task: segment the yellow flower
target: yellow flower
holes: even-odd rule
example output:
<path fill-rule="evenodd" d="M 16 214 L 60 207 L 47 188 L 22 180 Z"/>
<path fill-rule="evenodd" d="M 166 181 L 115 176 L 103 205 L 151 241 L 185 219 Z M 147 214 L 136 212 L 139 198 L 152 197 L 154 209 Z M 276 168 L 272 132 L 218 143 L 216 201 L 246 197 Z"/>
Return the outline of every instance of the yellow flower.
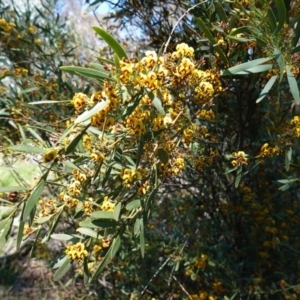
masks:
<path fill-rule="evenodd" d="M 48 163 L 54 160 L 57 156 L 57 151 L 54 149 L 50 149 L 44 154 L 43 159 L 43 161 L 46 163 Z"/>
<path fill-rule="evenodd" d="M 112 203 L 109 199 L 107 195 L 106 197 L 105 195 L 104 200 L 101 205 L 101 209 L 104 211 L 114 211 L 115 203 Z"/>
<path fill-rule="evenodd" d="M 73 245 L 69 243 L 66 247 L 66 248 L 65 252 L 67 256 L 68 256 L 70 260 L 81 262 L 83 259 L 83 258 L 87 256 L 88 254 L 83 243 L 79 242 L 77 244 Z"/>

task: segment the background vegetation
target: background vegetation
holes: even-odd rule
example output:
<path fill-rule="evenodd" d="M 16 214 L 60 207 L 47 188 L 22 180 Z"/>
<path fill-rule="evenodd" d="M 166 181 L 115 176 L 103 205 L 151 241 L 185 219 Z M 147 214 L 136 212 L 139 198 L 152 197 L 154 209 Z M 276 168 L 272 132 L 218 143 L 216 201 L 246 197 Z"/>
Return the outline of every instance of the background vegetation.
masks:
<path fill-rule="evenodd" d="M 46 281 L 66 287 L 55 296 L 65 299 L 77 294 L 84 298 L 130 299 L 298 299 L 300 294 L 299 277 L 299 148 L 300 124 L 299 67 L 300 7 L 297 1 L 208 1 L 201 3 L 174 1 L 120 1 L 112 3 L 114 12 L 106 17 L 122 28 L 118 42 L 106 31 L 97 26 L 90 29 L 108 45 L 90 61 L 91 56 L 77 53 L 77 35 L 64 26 L 48 4 L 37 10 L 37 15 L 21 14 L 11 6 L 1 6 L 0 39 L 2 55 L 1 90 L 2 169 L 11 174 L 16 182 L 1 179 L 1 193 L 0 247 L 2 251 L 3 270 L 13 270 L 11 263 L 18 253 L 54 267 L 54 276 L 49 273 Z M 36 164 L 36 173 L 29 182 L 17 167 L 26 157 Z M 96 14 L 98 5 L 103 1 L 95 1 L 87 8 Z M 71 284 L 74 293 L 64 294 Z M 11 285 L 17 281 L 13 278 L 4 284 Z"/>

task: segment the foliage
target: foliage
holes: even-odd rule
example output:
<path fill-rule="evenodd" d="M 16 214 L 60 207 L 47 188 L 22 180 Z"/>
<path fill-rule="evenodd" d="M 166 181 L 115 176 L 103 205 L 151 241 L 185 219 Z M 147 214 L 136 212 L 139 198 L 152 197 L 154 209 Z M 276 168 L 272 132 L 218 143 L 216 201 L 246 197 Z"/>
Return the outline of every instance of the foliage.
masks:
<path fill-rule="evenodd" d="M 4 243 L 12 226 L 12 219 L 22 212 L 16 245 L 33 236 L 36 242 L 46 243 L 52 239 L 66 242 L 62 255 L 54 264 L 56 280 L 60 280 L 73 265 L 86 284 L 98 278 L 104 287 L 98 293 L 106 299 L 140 298 L 177 299 L 296 299 L 299 294 L 299 213 L 298 188 L 300 119 L 298 115 L 299 97 L 299 46 L 300 26 L 299 5 L 290 1 L 244 1 L 232 2 L 208 1 L 194 8 L 195 14 L 190 24 L 202 34 L 193 48 L 182 42 L 168 52 L 147 51 L 141 59 L 131 58 L 114 38 L 100 28 L 93 28 L 115 52 L 114 59 L 90 67 L 64 66 L 60 70 L 94 79 L 99 88 L 95 93 L 76 92 L 71 102 L 76 113 L 67 123 L 67 129 L 58 132 L 59 137 L 55 144 L 48 145 L 38 138 L 33 145 L 27 142 L 9 147 L 8 151 L 31 153 L 33 149 L 42 155 L 39 164 L 43 174 L 34 188 L 21 193 L 18 201 L 4 201 L 13 211 L 0 222 L 1 234 L 0 243 Z"/>

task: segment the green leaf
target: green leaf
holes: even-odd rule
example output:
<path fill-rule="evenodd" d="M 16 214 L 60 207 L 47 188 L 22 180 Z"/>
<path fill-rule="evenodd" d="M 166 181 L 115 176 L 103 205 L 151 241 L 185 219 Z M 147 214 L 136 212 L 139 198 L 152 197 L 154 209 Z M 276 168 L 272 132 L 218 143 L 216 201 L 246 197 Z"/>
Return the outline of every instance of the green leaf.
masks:
<path fill-rule="evenodd" d="M 289 66 L 287 65 L 286 67 L 287 77 L 290 89 L 296 104 L 299 105 L 300 103 L 300 99 L 298 85 L 296 80 L 292 72 L 291 71 Z"/>
<path fill-rule="evenodd" d="M 81 234 L 89 236 L 97 239 L 101 238 L 102 237 L 98 234 L 100 233 L 98 233 L 93 230 L 89 228 L 79 227 L 81 228 L 77 228 L 76 231 L 81 233 Z"/>
<path fill-rule="evenodd" d="M 145 245 L 144 230 L 144 224 L 143 220 L 141 220 L 140 225 L 140 242 L 141 252 L 142 258 L 144 258 L 145 252 Z"/>
<path fill-rule="evenodd" d="M 273 64 L 263 64 L 265 65 L 261 65 L 250 68 L 236 73 L 236 75 L 246 75 L 250 74 L 257 73 L 265 72 L 273 68 Z"/>
<path fill-rule="evenodd" d="M 132 210 L 141 206 L 141 201 L 139 200 L 134 200 L 130 202 L 126 205 L 126 210 Z"/>
<path fill-rule="evenodd" d="M 14 218 L 8 218 L 2 231 L 3 232 L 0 232 L 1 235 L 0 240 L 0 249 L 3 249 L 3 247 L 7 241 L 9 233 L 10 233 Z"/>
<path fill-rule="evenodd" d="M 291 54 L 294 54 L 300 52 L 300 45 L 296 47 L 291 50 Z"/>
<path fill-rule="evenodd" d="M 18 251 L 20 248 L 20 246 L 22 241 L 24 228 L 25 222 L 22 220 L 20 220 L 19 225 L 17 237 L 16 248 Z"/>
<path fill-rule="evenodd" d="M 222 76 L 232 75 L 237 73 L 254 67 L 264 63 L 272 59 L 272 57 L 268 57 L 266 58 L 261 58 L 254 60 L 241 64 L 238 65 L 233 67 L 226 70 L 222 73 Z"/>
<path fill-rule="evenodd" d="M 78 116 L 74 122 L 74 124 L 78 124 L 90 119 L 91 117 L 97 113 L 102 110 L 107 106 L 107 102 L 105 101 L 100 101 L 102 102 L 98 102 L 91 110 L 85 112 Z"/>
<path fill-rule="evenodd" d="M 206 26 L 202 19 L 199 17 L 196 18 L 202 31 L 204 32 L 206 37 L 207 37 L 210 42 L 214 47 L 216 51 L 220 56 L 224 63 L 228 65 L 228 60 L 226 56 L 220 47 L 218 46 L 216 41 L 211 32 Z"/>
<path fill-rule="evenodd" d="M 70 240 L 74 238 L 72 235 L 64 234 L 51 234 L 51 236 L 50 236 L 52 239 L 66 241 Z"/>
<path fill-rule="evenodd" d="M 83 221 L 78 224 L 82 227 L 93 228 L 104 228 L 117 227 L 118 225 L 118 223 L 114 220 L 98 220 L 100 219 L 94 220 L 89 219 L 84 221 Z"/>
<path fill-rule="evenodd" d="M 98 70 L 99 71 L 107 72 L 107 69 L 106 71 L 102 64 L 92 63 L 89 65 L 94 69 Z"/>
<path fill-rule="evenodd" d="M 278 21 L 277 26 L 274 32 L 273 33 L 274 35 L 278 33 L 281 29 L 285 23 L 286 21 L 287 14 L 286 12 L 286 8 L 285 4 L 283 0 L 274 0 L 274 1 L 276 4 L 277 9 Z"/>
<path fill-rule="evenodd" d="M 300 46 L 296 47 L 298 43 L 300 36 L 300 14 L 297 19 L 297 23 L 294 29 L 294 35 L 292 39 L 292 42 L 291 43 L 293 47 L 300 48 L 298 47 Z M 294 48 L 291 53 L 295 53 L 298 51 L 294 52 L 293 52 Z"/>
<path fill-rule="evenodd" d="M 117 206 L 116 204 L 113 212 L 113 217 L 117 222 L 119 219 L 122 206 L 121 202 L 120 201 L 118 204 L 117 202 Z"/>
<path fill-rule="evenodd" d="M 140 233 L 141 225 L 139 224 L 143 221 L 142 220 L 141 218 L 137 218 L 135 221 L 134 228 L 134 236 L 138 236 Z"/>
<path fill-rule="evenodd" d="M 256 99 L 256 103 L 258 103 L 264 99 L 264 98 L 268 93 L 274 84 L 278 76 L 279 75 L 275 75 L 271 77 L 261 92 L 257 100 Z"/>
<path fill-rule="evenodd" d="M 10 216 L 13 212 L 17 210 L 18 209 L 14 206 L 0 206 L 0 219 L 4 219 Z"/>
<path fill-rule="evenodd" d="M 88 128 L 90 125 L 88 124 L 81 132 L 80 134 L 79 134 L 66 146 L 65 151 L 65 155 L 67 155 L 71 153 L 75 149 L 77 145 L 80 141 Z"/>
<path fill-rule="evenodd" d="M 279 67 L 280 73 L 280 81 L 281 81 L 283 76 L 285 64 L 284 58 L 280 50 L 276 48 L 274 50 L 274 55 Z"/>
<path fill-rule="evenodd" d="M 158 111 L 161 115 L 165 115 L 165 111 L 164 111 L 161 100 L 152 93 L 153 92 L 148 91 L 147 93 L 149 97 L 152 101 L 153 104 Z"/>
<path fill-rule="evenodd" d="M 26 145 L 16 145 L 8 147 L 9 150 L 23 152 L 30 153 L 43 154 L 45 153 L 45 149 L 39 148 L 34 146 Z"/>
<path fill-rule="evenodd" d="M 119 58 L 119 59 L 126 58 L 127 58 L 127 55 L 125 51 L 121 45 L 119 44 L 117 40 L 104 30 L 102 28 L 96 27 L 92 27 L 95 32 L 101 37 L 116 54 Z"/>
<path fill-rule="evenodd" d="M 107 265 L 109 262 L 111 258 L 111 250 L 112 248 L 111 245 L 105 256 L 98 267 L 94 274 L 92 275 L 91 280 L 92 282 L 95 278 L 99 277 L 98 276 L 103 270 Z"/>
<path fill-rule="evenodd" d="M 43 180 L 41 180 L 35 188 L 26 202 L 22 219 L 24 222 L 30 214 L 31 212 L 34 208 L 40 196 L 43 191 L 45 185 L 45 181 Z"/>
<path fill-rule="evenodd" d="M 237 171 L 237 175 L 235 181 L 235 188 L 237 188 L 240 182 L 242 175 L 242 166 L 238 166 Z"/>
<path fill-rule="evenodd" d="M 112 211 L 95 211 L 90 214 L 90 215 L 92 218 L 99 219 L 113 219 L 114 217 L 114 215 Z"/>
<path fill-rule="evenodd" d="M 267 12 L 267 18 L 270 30 L 273 32 L 276 30 L 276 26 L 277 26 L 276 22 L 276 18 L 272 9 L 270 7 Z"/>
<path fill-rule="evenodd" d="M 35 222 L 38 224 L 43 224 L 49 221 L 54 215 L 50 215 L 43 217 L 39 217 Z"/>
<path fill-rule="evenodd" d="M 24 142 L 26 142 L 27 138 L 25 133 L 21 125 L 19 124 L 16 125 L 18 126 L 20 133 L 21 137 Z"/>
<path fill-rule="evenodd" d="M 56 272 L 54 276 L 54 281 L 58 281 L 59 280 L 68 272 L 72 265 L 72 264 L 69 258 L 66 256 L 67 257 L 63 264 L 62 264 Z"/>
<path fill-rule="evenodd" d="M 120 69 L 120 60 L 117 54 L 115 53 L 114 52 L 114 57 L 115 67 L 118 69 Z"/>
<path fill-rule="evenodd" d="M 134 99 L 128 103 L 124 111 L 123 110 L 122 119 L 124 120 L 130 115 L 139 104 L 141 99 L 144 95 L 144 89 L 141 89 L 134 97 Z"/>
<path fill-rule="evenodd" d="M 286 171 L 289 171 L 290 161 L 291 163 L 292 157 L 292 147 L 289 147 L 285 152 L 285 167 Z"/>
<path fill-rule="evenodd" d="M 4 187 L 0 187 L 0 193 L 15 192 L 27 190 L 28 188 L 23 187 L 19 186 L 8 186 Z"/>
<path fill-rule="evenodd" d="M 113 77 L 111 73 L 107 71 L 101 71 L 89 68 L 80 67 L 74 66 L 64 66 L 60 67 L 61 70 L 66 72 L 82 76 L 88 78 L 99 80 L 99 81 L 108 80 L 116 82 L 117 80 Z"/>
<path fill-rule="evenodd" d="M 27 129 L 32 136 L 36 139 L 42 143 L 43 143 L 45 142 L 36 131 L 31 128 L 27 128 Z"/>
<path fill-rule="evenodd" d="M 119 234 L 113 241 L 111 246 L 110 257 L 112 259 L 113 259 L 117 252 L 121 244 L 121 239 Z"/>
<path fill-rule="evenodd" d="M 224 10 L 223 5 L 222 5 L 218 2 L 215 3 L 215 8 L 219 16 L 220 20 L 221 21 L 225 23 L 229 22 L 228 21 L 227 15 L 225 11 Z"/>
<path fill-rule="evenodd" d="M 46 234 L 42 240 L 42 243 L 44 243 L 49 240 L 50 237 L 54 231 L 57 225 L 61 215 L 63 211 L 64 206 L 61 206 L 59 209 L 58 213 L 55 219 L 54 219 L 50 228 L 50 230 L 48 230 Z"/>
<path fill-rule="evenodd" d="M 161 162 L 165 164 L 169 161 L 169 156 L 168 152 L 164 149 L 163 148 L 159 148 L 156 150 L 156 154 Z"/>
<path fill-rule="evenodd" d="M 71 100 L 43 100 L 39 101 L 29 102 L 28 104 L 32 105 L 47 104 L 53 104 L 71 102 Z"/>

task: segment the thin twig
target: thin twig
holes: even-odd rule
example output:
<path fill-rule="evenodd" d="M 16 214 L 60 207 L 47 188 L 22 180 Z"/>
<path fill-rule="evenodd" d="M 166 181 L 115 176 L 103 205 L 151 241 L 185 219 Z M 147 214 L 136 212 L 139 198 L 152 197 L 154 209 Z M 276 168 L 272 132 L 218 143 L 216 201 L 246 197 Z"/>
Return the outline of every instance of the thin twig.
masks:
<path fill-rule="evenodd" d="M 193 298 L 191 296 L 183 286 L 177 279 L 174 275 L 172 276 L 173 278 L 179 285 L 183 291 L 189 298 L 190 299 L 192 300 Z"/>
<path fill-rule="evenodd" d="M 159 273 L 170 260 L 172 258 L 168 257 L 165 261 L 156 272 L 149 281 L 143 289 L 141 293 L 140 294 L 138 299 L 141 299 L 142 296 L 145 292 L 149 285 L 153 280 Z"/>
<path fill-rule="evenodd" d="M 172 35 L 174 32 L 174 31 L 180 22 L 191 10 L 200 5 L 208 1 L 206 0 L 200 3 L 196 4 L 188 9 L 177 21 L 173 27 L 169 37 L 165 45 L 163 53 L 164 54 L 166 53 L 168 46 L 171 40 Z"/>

